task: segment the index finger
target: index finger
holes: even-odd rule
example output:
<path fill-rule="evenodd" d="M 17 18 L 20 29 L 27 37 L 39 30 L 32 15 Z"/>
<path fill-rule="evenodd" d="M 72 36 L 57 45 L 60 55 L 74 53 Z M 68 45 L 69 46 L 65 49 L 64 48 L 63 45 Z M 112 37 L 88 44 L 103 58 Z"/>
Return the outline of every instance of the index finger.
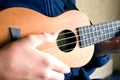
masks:
<path fill-rule="evenodd" d="M 53 56 L 51 60 L 52 62 L 52 68 L 51 66 L 52 70 L 53 70 L 57 72 L 64 73 L 69 73 L 70 72 L 70 68 L 65 64 L 61 61 L 54 57 Z"/>
<path fill-rule="evenodd" d="M 30 35 L 23 40 L 27 40 L 25 41 L 30 45 L 35 48 L 39 46 L 40 45 L 44 44 L 46 42 L 54 42 L 56 39 L 57 38 L 57 34 L 55 33 L 51 34 L 47 33 L 44 33 L 40 34 L 36 34 Z"/>

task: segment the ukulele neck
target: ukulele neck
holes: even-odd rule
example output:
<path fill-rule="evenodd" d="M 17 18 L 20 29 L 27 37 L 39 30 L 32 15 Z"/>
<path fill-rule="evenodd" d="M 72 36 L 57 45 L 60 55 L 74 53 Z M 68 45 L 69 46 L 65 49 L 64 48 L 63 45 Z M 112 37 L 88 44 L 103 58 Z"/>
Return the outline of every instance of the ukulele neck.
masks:
<path fill-rule="evenodd" d="M 77 30 L 79 42 L 81 48 L 84 47 L 98 43 L 99 43 L 106 40 L 110 39 L 115 38 L 117 33 L 119 32 L 120 26 L 120 20 L 117 21 L 109 22 L 97 24 L 95 25 L 91 25 L 82 27 L 76 28 Z"/>

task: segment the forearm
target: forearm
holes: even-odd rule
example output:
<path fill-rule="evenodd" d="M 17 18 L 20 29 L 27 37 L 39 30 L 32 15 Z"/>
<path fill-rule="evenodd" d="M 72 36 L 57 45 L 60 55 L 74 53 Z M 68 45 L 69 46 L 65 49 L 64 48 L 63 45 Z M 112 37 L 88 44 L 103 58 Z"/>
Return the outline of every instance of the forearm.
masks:
<path fill-rule="evenodd" d="M 4 71 L 5 71 L 3 62 L 2 62 L 0 58 L 0 80 L 5 80 L 4 77 Z M 0 57 L 1 59 L 1 54 Z"/>
<path fill-rule="evenodd" d="M 115 53 L 120 53 L 120 37 L 110 40 L 99 43 L 95 45 L 95 55 L 100 56 L 102 56 L 112 53 L 110 54 Z"/>

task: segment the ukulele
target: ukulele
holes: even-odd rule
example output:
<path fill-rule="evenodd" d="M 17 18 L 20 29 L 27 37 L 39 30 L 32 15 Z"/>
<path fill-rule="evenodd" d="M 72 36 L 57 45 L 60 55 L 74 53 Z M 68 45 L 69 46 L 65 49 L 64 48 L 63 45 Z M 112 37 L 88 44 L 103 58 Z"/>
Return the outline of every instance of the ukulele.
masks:
<path fill-rule="evenodd" d="M 39 34 L 45 32 L 50 33 L 54 33 L 52 32 L 58 33 L 58 37 L 57 38 L 54 42 L 50 43 L 45 43 L 42 45 L 38 46 L 38 50 L 39 49 L 44 52 L 49 53 L 57 58 L 66 64 L 70 67 L 80 67 L 88 63 L 91 59 L 93 55 L 94 51 L 94 44 L 100 43 L 100 42 L 111 39 L 117 37 L 114 35 L 119 32 L 120 24 L 120 20 L 108 22 L 92 25 L 90 25 L 89 20 L 82 12 L 75 10 L 71 10 L 64 13 L 58 16 L 54 17 L 49 17 L 42 14 L 33 10 L 25 8 L 15 7 L 14 8 L 10 8 L 0 11 L 0 46 L 4 46 L 6 44 L 10 42 L 10 36 L 9 27 L 17 28 L 21 30 L 21 34 L 22 38 L 32 34 Z"/>

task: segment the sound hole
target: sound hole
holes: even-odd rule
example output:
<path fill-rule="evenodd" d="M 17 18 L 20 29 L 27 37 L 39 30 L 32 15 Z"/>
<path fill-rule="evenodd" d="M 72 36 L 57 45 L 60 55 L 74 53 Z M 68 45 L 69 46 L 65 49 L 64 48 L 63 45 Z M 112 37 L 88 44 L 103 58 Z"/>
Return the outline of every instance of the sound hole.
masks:
<path fill-rule="evenodd" d="M 57 44 L 59 49 L 64 52 L 69 52 L 73 50 L 75 48 L 76 44 L 76 39 L 75 35 L 72 31 L 68 30 L 64 30 L 60 32 L 57 39 Z"/>

